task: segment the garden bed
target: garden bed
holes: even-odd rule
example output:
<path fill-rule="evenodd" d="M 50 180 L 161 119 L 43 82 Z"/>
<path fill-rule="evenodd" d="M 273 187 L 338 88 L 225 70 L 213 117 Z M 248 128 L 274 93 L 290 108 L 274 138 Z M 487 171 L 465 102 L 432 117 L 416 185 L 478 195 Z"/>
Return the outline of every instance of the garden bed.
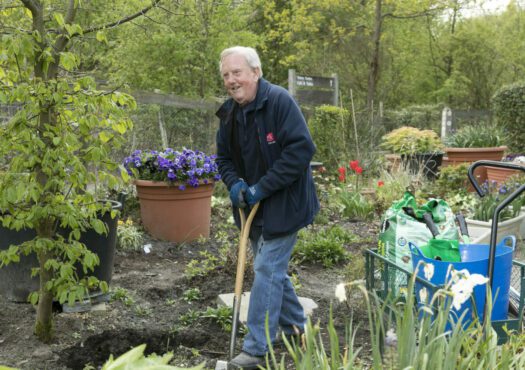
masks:
<path fill-rule="evenodd" d="M 219 267 L 203 277 L 188 278 L 186 272 L 189 261 L 200 258 L 200 251 L 206 251 L 217 257 L 222 242 L 214 238 L 225 230 L 225 222 L 214 215 L 210 240 L 201 243 L 177 244 L 152 240 L 145 241 L 152 244 L 151 252 L 146 254 L 142 251 L 127 252 L 117 251 L 111 288 L 113 300 L 101 306 L 102 310 L 82 313 L 64 313 L 58 306 L 55 315 L 55 325 L 56 339 L 49 345 L 40 343 L 32 333 L 34 323 L 35 309 L 29 304 L 13 303 L 0 296 L 0 364 L 23 369 L 83 369 L 87 363 L 98 369 L 111 354 L 120 355 L 132 347 L 147 343 L 147 353 L 173 351 L 175 356 L 173 364 L 184 367 L 205 362 L 207 368 L 214 368 L 217 360 L 227 358 L 229 339 L 230 335 L 212 318 L 200 317 L 192 321 L 192 313 L 205 311 L 208 307 L 217 308 L 217 294 L 233 291 L 235 269 L 228 266 Z M 334 288 L 343 279 L 344 263 L 331 268 L 325 268 L 320 264 L 291 265 L 290 273 L 297 277 L 299 295 L 313 299 L 320 306 L 314 313 L 313 320 L 325 328 L 328 321 L 330 305 L 333 304 L 334 318 L 340 336 L 344 336 L 344 324 L 351 314 L 349 307 L 334 302 Z M 346 230 L 350 230 L 360 237 L 359 241 L 345 246 L 354 258 L 361 258 L 361 250 L 374 246 L 379 225 L 370 222 L 354 223 L 337 222 Z M 353 321 L 361 325 L 355 344 L 366 348 L 360 355 L 366 362 L 367 354 L 366 346 L 368 335 L 366 313 L 362 306 L 361 297 L 357 297 L 354 302 L 348 302 L 353 309 Z M 188 299 L 187 291 L 198 287 L 201 299 L 194 300 Z M 249 289 L 252 277 L 248 272 L 245 281 L 245 290 Z M 235 230 L 230 226 L 227 231 L 232 239 L 237 236 Z"/>

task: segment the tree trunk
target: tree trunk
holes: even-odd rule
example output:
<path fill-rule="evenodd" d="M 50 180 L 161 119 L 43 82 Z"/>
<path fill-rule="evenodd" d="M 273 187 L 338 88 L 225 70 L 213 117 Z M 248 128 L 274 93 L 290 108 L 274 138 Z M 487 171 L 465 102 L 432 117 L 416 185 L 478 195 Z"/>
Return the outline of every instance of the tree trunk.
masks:
<path fill-rule="evenodd" d="M 367 107 L 369 113 L 370 121 L 373 116 L 373 103 L 375 98 L 377 82 L 379 78 L 380 66 L 379 62 L 380 50 L 380 42 L 382 23 L 382 0 L 376 0 L 375 11 L 374 33 L 373 36 L 373 48 L 370 63 L 368 82 Z"/>
<path fill-rule="evenodd" d="M 35 328 L 35 334 L 43 343 L 48 343 L 52 340 L 54 335 L 52 313 L 53 293 L 46 289 L 45 285 L 54 277 L 52 271 L 45 269 L 45 265 L 48 260 L 52 258 L 52 255 L 47 251 L 38 252 L 38 257 L 40 269 L 40 278 L 39 299 L 37 309 Z"/>

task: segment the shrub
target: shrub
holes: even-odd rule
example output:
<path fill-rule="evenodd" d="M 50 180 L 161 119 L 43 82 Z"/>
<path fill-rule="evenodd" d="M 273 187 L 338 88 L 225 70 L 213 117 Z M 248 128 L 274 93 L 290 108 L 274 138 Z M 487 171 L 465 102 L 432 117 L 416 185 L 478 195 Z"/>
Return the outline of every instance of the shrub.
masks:
<path fill-rule="evenodd" d="M 417 105 L 415 106 L 411 106 L 397 110 L 385 110 L 383 121 L 383 125 L 389 131 L 402 126 L 409 126 L 416 127 L 420 129 L 431 129 L 436 130 L 440 129 L 442 107 L 435 105 Z"/>
<path fill-rule="evenodd" d="M 520 82 L 515 84 L 503 87 L 495 93 L 492 99 L 493 109 L 497 124 L 503 127 L 507 131 L 509 138 L 508 144 L 511 150 L 518 152 L 525 152 L 525 82 Z"/>
<path fill-rule="evenodd" d="M 343 216 L 351 220 L 368 220 L 372 218 L 374 214 L 375 205 L 359 192 L 351 191 L 343 191 L 338 194 L 337 200 L 339 205 L 340 210 Z"/>
<path fill-rule="evenodd" d="M 119 220 L 117 228 L 118 245 L 122 250 L 135 251 L 139 250 L 142 246 L 144 241 L 143 234 L 133 223 L 129 218 L 125 221 L 121 221 Z"/>
<path fill-rule="evenodd" d="M 446 198 L 450 195 L 466 192 L 469 184 L 468 171 L 470 164 L 464 163 L 459 165 L 443 167 L 440 172 L 439 176 L 433 184 L 432 189 L 434 194 L 442 198 Z"/>
<path fill-rule="evenodd" d="M 404 126 L 385 134 L 381 146 L 384 148 L 391 151 L 396 154 L 409 155 L 419 153 L 429 153 L 439 151 L 443 148 L 443 146 L 439 137 L 435 131 L 429 130 L 420 130 L 414 127 Z"/>
<path fill-rule="evenodd" d="M 445 144 L 450 147 L 459 148 L 480 148 L 501 146 L 506 144 L 506 136 L 504 130 L 496 124 L 482 121 L 475 124 L 465 126 L 461 128 L 448 138 L 446 139 Z"/>
<path fill-rule="evenodd" d="M 338 226 L 333 226 L 332 228 L 320 231 L 304 230 L 300 230 L 298 241 L 293 253 L 294 260 L 299 263 L 305 262 L 310 263 L 320 263 L 326 267 L 330 267 L 348 259 L 348 254 L 343 245 L 356 241 L 356 236 Z"/>
<path fill-rule="evenodd" d="M 348 147 L 349 127 L 347 130 L 349 114 L 347 110 L 332 106 L 325 105 L 316 108 L 313 116 L 309 122 L 309 126 L 312 137 L 317 147 L 317 150 L 314 158 L 318 161 L 323 162 L 326 167 L 336 167 L 343 158 L 348 158 Z"/>

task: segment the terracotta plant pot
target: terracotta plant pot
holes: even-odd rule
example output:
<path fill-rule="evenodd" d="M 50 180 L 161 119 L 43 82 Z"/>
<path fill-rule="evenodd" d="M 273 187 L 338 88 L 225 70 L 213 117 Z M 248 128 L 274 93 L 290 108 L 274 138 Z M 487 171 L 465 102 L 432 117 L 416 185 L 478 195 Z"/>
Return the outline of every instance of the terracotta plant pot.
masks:
<path fill-rule="evenodd" d="M 488 167 L 486 168 L 487 174 L 487 179 L 490 181 L 495 181 L 499 185 L 503 184 L 510 176 L 520 173 L 520 171 L 512 169 L 506 168 L 492 167 Z"/>
<path fill-rule="evenodd" d="M 449 147 L 445 148 L 446 156 L 442 164 L 444 166 L 462 163 L 472 163 L 479 160 L 488 160 L 501 161 L 507 148 L 506 146 L 501 146 L 499 147 L 475 148 L 451 148 Z M 483 183 L 487 178 L 487 174 L 486 167 L 478 167 L 474 172 L 480 183 Z"/>
<path fill-rule="evenodd" d="M 209 237 L 211 213 L 211 198 L 213 191 L 213 183 L 201 184 L 197 188 L 188 187 L 184 190 L 179 190 L 177 185 L 170 186 L 165 182 L 156 182 L 145 180 L 136 180 L 135 183 L 140 204 L 141 219 L 146 230 L 155 238 L 179 243 L 195 240 L 201 237 Z"/>

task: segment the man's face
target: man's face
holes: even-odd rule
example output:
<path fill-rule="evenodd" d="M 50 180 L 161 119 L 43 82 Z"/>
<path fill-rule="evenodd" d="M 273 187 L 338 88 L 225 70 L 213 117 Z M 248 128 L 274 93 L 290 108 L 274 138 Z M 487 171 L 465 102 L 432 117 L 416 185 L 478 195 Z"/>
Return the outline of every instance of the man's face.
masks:
<path fill-rule="evenodd" d="M 238 103 L 242 106 L 249 103 L 255 99 L 257 90 L 257 82 L 259 78 L 259 69 L 254 69 L 249 66 L 242 55 L 232 54 L 225 57 L 222 61 L 222 75 L 225 87 L 229 95 Z"/>

